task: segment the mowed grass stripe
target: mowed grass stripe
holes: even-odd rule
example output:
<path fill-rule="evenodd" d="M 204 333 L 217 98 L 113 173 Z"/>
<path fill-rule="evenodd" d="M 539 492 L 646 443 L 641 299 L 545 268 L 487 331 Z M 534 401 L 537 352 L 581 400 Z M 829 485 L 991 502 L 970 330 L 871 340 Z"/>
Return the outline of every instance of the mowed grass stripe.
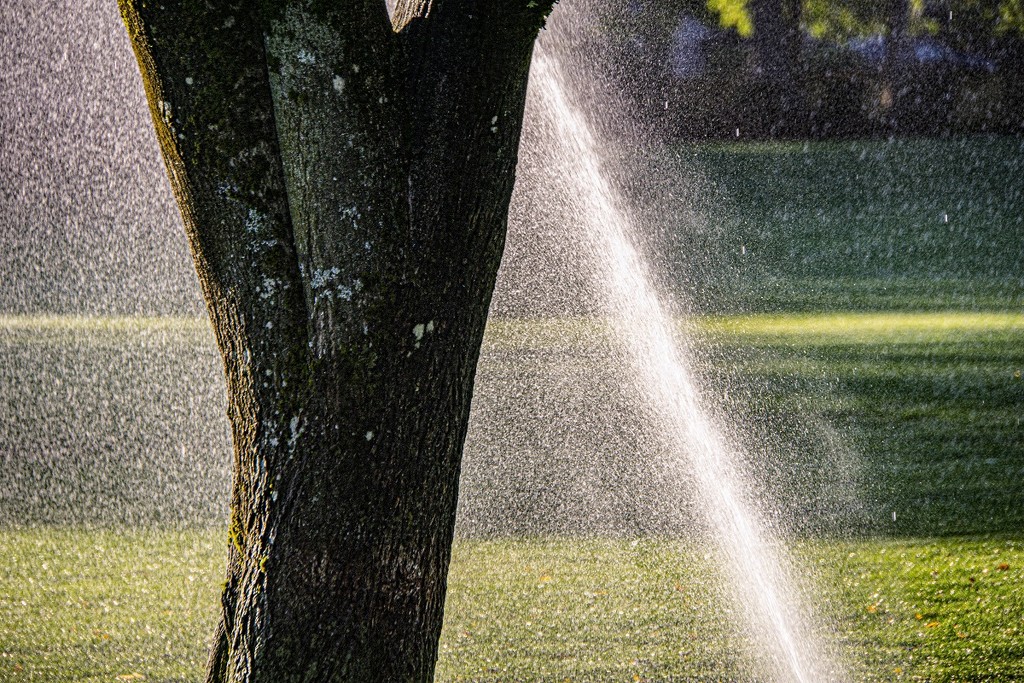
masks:
<path fill-rule="evenodd" d="M 538 538 L 457 541 L 453 552 L 438 681 L 679 681 L 754 680 L 757 668 L 746 655 L 749 637 L 732 625 L 744 612 L 731 608 L 719 589 L 724 572 L 713 552 L 695 542 L 664 539 Z M 50 528 L 0 531 L 0 680 L 53 682 L 138 680 L 200 681 L 216 611 L 227 533 L 220 527 L 187 530 Z M 855 681 L 1010 681 L 1024 677 L 1024 539 L 1001 537 L 800 542 L 790 550 L 806 571 L 802 585 L 813 594 L 822 637 L 831 642 Z"/>
<path fill-rule="evenodd" d="M 975 312 L 946 311 L 942 312 L 839 312 L 700 316 L 676 319 L 682 334 L 690 333 L 700 340 L 721 341 L 809 344 L 820 345 L 837 344 L 922 343 L 955 341 L 971 336 L 1024 335 L 1024 313 L 997 311 Z M 605 345 L 613 341 L 616 331 L 614 323 L 604 318 L 581 318 L 517 320 L 513 319 L 492 319 L 488 324 L 484 348 L 523 347 L 543 347 Z"/>
<path fill-rule="evenodd" d="M 741 316 L 720 316 L 697 319 L 697 329 L 720 335 L 767 337 L 793 337 L 805 341 L 812 337 L 822 343 L 940 342 L 963 336 L 1015 333 L 1024 335 L 1024 313 L 996 312 L 911 312 L 793 314 L 780 315 L 764 314 Z"/>
<path fill-rule="evenodd" d="M 213 331 L 207 318 L 190 316 L 165 316 L 143 317 L 119 316 L 26 316 L 0 315 L 0 346 L 44 347 L 49 346 L 120 347 L 127 348 L 153 344 L 157 345 L 208 346 L 211 351 L 215 348 Z"/>
<path fill-rule="evenodd" d="M 50 331 L 66 331 L 92 333 L 97 332 L 128 333 L 166 331 L 202 331 L 209 330 L 209 321 L 206 317 L 184 316 L 100 316 L 0 315 L 0 330 L 9 332 Z"/>
<path fill-rule="evenodd" d="M 698 316 L 677 319 L 682 329 L 717 336 L 754 337 L 794 337 L 801 340 L 816 338 L 823 343 L 907 341 L 912 342 L 940 341 L 952 336 L 979 334 L 1024 333 L 1024 312 L 988 311 L 932 311 L 928 312 L 837 312 Z M 181 333 L 212 336 L 208 320 L 200 317 L 170 316 L 152 317 L 54 316 L 9 316 L 0 316 L 0 341 L 5 336 L 14 336 L 19 340 L 36 335 L 48 337 L 56 333 L 71 333 L 77 336 L 95 334 L 134 336 L 142 334 Z M 508 319 L 491 318 L 484 344 L 492 347 L 534 345 L 557 346 L 563 344 L 574 346 L 587 340 L 598 340 L 615 333 L 614 322 L 596 317 Z"/>

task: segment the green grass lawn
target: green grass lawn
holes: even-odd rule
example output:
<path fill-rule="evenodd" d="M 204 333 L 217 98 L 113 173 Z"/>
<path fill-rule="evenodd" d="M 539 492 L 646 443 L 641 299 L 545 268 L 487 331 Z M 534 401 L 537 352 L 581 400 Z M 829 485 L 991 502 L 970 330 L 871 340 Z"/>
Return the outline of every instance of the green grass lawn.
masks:
<path fill-rule="evenodd" d="M 680 172 L 695 168 L 706 177 L 680 198 L 695 210 L 691 220 L 659 224 L 656 215 L 640 217 L 663 232 L 651 242 L 671 291 L 702 313 L 684 324 L 707 404 L 727 421 L 776 523 L 789 537 L 826 636 L 855 681 L 1024 681 L 1024 293 L 1024 152 L 1018 139 L 701 145 L 671 148 Z M 204 320 L 0 316 L 0 681 L 199 681 L 205 660 L 224 558 L 228 450 L 220 362 Z M 613 367 L 613 328 L 595 319 L 495 320 L 490 324 L 479 371 L 477 421 L 471 425 L 462 489 L 461 536 L 455 547 L 438 672 L 439 681 L 714 681 L 755 679 L 747 634 L 735 630 L 734 609 L 720 599 L 721 569 L 692 535 L 659 531 L 641 502 L 659 491 L 641 488 L 651 465 L 628 409 L 611 420 L 606 406 L 628 405 Z M 591 509 L 626 523 L 612 534 L 573 524 L 573 516 Z M 603 488 L 613 491 L 600 510 L 588 507 Z"/>
<path fill-rule="evenodd" d="M 860 468 L 855 477 L 865 516 L 862 528 L 876 534 L 921 536 L 1003 532 L 1020 533 L 1024 524 L 1024 314 L 947 312 L 943 313 L 878 313 L 735 317 L 708 320 L 706 382 L 740 397 L 729 406 L 740 423 L 769 425 L 767 429 L 753 430 L 747 447 L 757 450 L 756 438 L 767 438 L 767 432 L 788 435 L 791 457 L 800 451 L 823 458 L 828 454 L 801 439 L 809 415 L 821 420 L 847 444 Z M 778 475 L 774 496 L 780 498 L 799 487 Z M 785 457 L 774 471 L 784 475 Z M 770 448 L 763 457 L 772 459 Z"/>
<path fill-rule="evenodd" d="M 703 317 L 685 323 L 707 398 L 737 428 L 734 437 L 746 447 L 751 472 L 779 507 L 777 515 L 798 532 L 815 533 L 838 525 L 848 532 L 896 536 L 923 536 L 1022 532 L 1024 521 L 1024 313 L 951 311 L 764 314 Z M 589 320 L 497 321 L 487 331 L 491 351 L 515 349 L 532 359 L 561 343 L 576 352 L 610 343 L 614 335 L 608 325 Z M 842 511 L 834 509 L 843 493 L 854 495 Z"/>
<path fill-rule="evenodd" d="M 1024 379 L 1024 313 L 955 311 L 942 313 L 874 312 L 704 317 L 687 323 L 706 397 L 733 426 L 750 459 L 749 466 L 786 526 L 801 533 L 827 532 L 836 525 L 856 533 L 920 536 L 1018 532 L 1024 528 Z M 5 523 L 216 523 L 223 518 L 229 456 L 218 358 L 202 321 L 0 318 L 0 451 L 8 484 L 0 492 L 0 522 Z M 498 532 L 565 532 L 535 522 L 549 515 L 536 490 L 552 497 L 567 485 L 554 450 L 578 478 L 581 457 L 590 458 L 584 468 L 614 471 L 613 477 L 595 475 L 595 485 L 624 488 L 615 495 L 627 502 L 633 474 L 639 484 L 648 471 L 641 441 L 611 440 L 632 430 L 611 429 L 607 422 L 631 418 L 600 417 L 619 387 L 617 376 L 602 375 L 608 356 L 586 354 L 610 347 L 613 337 L 607 324 L 583 320 L 494 321 L 489 328 L 480 368 L 479 409 L 495 415 L 471 428 L 463 495 L 469 521 L 474 509 L 490 510 L 497 521 L 483 526 Z M 610 509 L 623 516 L 627 506 L 611 499 Z M 584 451 L 603 447 L 600 458 Z"/>
<path fill-rule="evenodd" d="M 682 300 L 693 300 L 698 310 L 724 312 L 850 310 L 1021 310 L 1024 300 L 1024 143 L 1018 138 L 979 138 L 944 140 L 841 141 L 822 143 L 696 144 L 673 147 L 671 166 L 683 177 L 704 177 L 674 190 L 695 213 L 665 223 L 662 206 L 643 220 L 662 229 L 653 251 L 670 286 Z"/>
<path fill-rule="evenodd" d="M 814 479 L 791 478 L 794 468 L 805 476 L 815 457 L 828 458 L 821 445 L 804 441 L 801 420 L 812 414 L 840 427 L 863 465 L 856 481 L 861 514 L 857 525 L 839 530 L 795 525 L 793 552 L 805 568 L 826 633 L 855 680 L 1006 681 L 1024 678 L 1024 511 L 1024 453 L 1017 409 L 1024 404 L 1024 314 L 955 312 L 758 315 L 703 318 L 686 323 L 697 344 L 704 381 L 733 396 L 732 410 L 747 406 L 753 452 L 774 460 L 762 463 L 765 486 L 783 499 L 813 494 Z M 620 539 L 586 535 L 573 539 L 554 537 L 462 538 L 455 549 L 439 671 L 441 681 L 753 680 L 748 636 L 736 630 L 718 590 L 722 571 L 696 541 L 649 536 Z M 41 681 L 199 681 L 215 610 L 225 532 L 217 526 L 178 531 L 161 526 L 124 527 L 116 522 L 107 528 L 52 525 L 0 529 L 0 679 Z M 513 363 L 521 354 L 610 343 L 608 327 L 588 320 L 496 322 L 489 331 L 486 351 Z M 124 334 L 156 341 L 160 320 L 147 327 L 138 321 L 19 321 L 7 324 L 6 335 L 59 345 L 71 334 L 91 348 L 124 344 Z M 193 340 L 203 330 L 184 323 L 171 339 Z M 775 433 L 773 448 L 756 451 L 758 434 Z"/>
<path fill-rule="evenodd" d="M 438 671 L 438 681 L 698 681 L 753 680 L 746 634 L 732 630 L 718 592 L 721 570 L 693 543 L 658 539 L 618 540 L 592 539 L 460 540 L 455 546 Z M 225 539 L 224 529 L 170 530 L 101 530 L 43 528 L 0 532 L 0 681 L 200 681 L 214 619 Z M 855 681 L 1010 681 L 1024 679 L 1024 541 L 993 537 L 913 540 L 805 541 L 793 550 L 811 571 L 824 633 Z"/>

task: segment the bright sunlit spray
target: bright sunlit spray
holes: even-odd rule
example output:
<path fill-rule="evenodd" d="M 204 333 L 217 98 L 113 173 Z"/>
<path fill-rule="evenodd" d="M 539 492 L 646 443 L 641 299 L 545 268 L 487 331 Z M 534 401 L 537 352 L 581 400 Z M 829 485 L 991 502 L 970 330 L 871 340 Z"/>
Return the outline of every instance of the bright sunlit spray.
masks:
<path fill-rule="evenodd" d="M 838 679 L 834 665 L 823 663 L 818 644 L 809 632 L 777 543 L 768 537 L 763 523 L 748 499 L 748 486 L 727 443 L 712 425 L 701 404 L 683 348 L 675 341 L 672 321 L 651 285 L 645 265 L 632 244 L 633 226 L 620 197 L 603 172 L 599 147 L 586 118 L 569 100 L 568 88 L 553 50 L 541 44 L 535 53 L 531 75 L 534 101 L 555 134 L 551 160 L 584 209 L 577 225 L 567 227 L 566 239 L 582 239 L 594 262 L 594 280 L 634 365 L 632 374 L 648 402 L 657 427 L 674 447 L 670 466 L 695 481 L 700 504 L 732 575 L 732 582 L 746 622 L 780 681 L 812 683 Z"/>

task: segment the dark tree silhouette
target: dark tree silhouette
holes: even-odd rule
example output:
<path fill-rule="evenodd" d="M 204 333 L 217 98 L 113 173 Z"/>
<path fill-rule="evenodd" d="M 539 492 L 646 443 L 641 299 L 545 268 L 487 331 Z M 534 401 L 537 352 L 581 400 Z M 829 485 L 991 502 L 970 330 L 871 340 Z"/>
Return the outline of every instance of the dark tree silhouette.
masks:
<path fill-rule="evenodd" d="M 801 51 L 803 34 L 800 27 L 801 0 L 751 0 L 751 13 L 754 26 L 753 43 L 756 60 L 755 80 L 759 86 L 762 109 L 759 117 L 767 128 L 766 132 L 773 136 L 795 137 L 806 133 L 806 115 L 803 98 L 803 75 L 801 71 Z"/>
<path fill-rule="evenodd" d="M 159 142 L 183 218 L 226 373 L 234 449 L 228 570 L 208 681 L 427 681 L 433 678 L 454 525 L 460 463 L 479 348 L 505 236 L 532 45 L 554 0 L 400 0 L 390 17 L 384 1 L 121 0 L 122 13 L 139 62 Z"/>

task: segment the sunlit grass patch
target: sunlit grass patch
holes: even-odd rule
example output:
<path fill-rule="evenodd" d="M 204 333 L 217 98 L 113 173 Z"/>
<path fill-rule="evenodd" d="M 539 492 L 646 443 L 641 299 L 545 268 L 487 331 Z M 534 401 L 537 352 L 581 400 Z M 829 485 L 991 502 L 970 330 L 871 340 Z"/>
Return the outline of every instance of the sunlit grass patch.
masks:
<path fill-rule="evenodd" d="M 799 343 L 864 344 L 899 343 L 944 343 L 963 340 L 972 337 L 983 339 L 991 336 L 1012 334 L 1019 335 L 1024 343 L 1024 313 L 993 312 L 944 311 L 940 312 L 882 312 L 765 314 L 718 316 L 697 319 L 693 324 L 697 329 L 714 335 L 736 337 L 736 343 L 750 337 L 775 338 Z"/>
<path fill-rule="evenodd" d="M 860 663 L 869 667 L 868 680 L 951 681 L 1013 681 L 1024 677 L 1024 592 L 1020 588 L 1024 573 L 1024 545 L 1018 537 L 917 539 L 836 544 L 811 544 L 810 555 L 824 566 L 822 576 L 832 595 L 830 606 L 838 609 L 840 629 L 851 652 L 859 653 Z"/>
<path fill-rule="evenodd" d="M 457 540 L 453 553 L 437 680 L 503 683 L 507 681 L 680 681 L 755 680 L 756 667 L 747 656 L 748 637 L 733 625 L 744 617 L 721 596 L 723 569 L 709 547 L 683 539 L 512 538 L 489 540 Z M 156 529 L 110 530 L 41 527 L 0 533 L 0 680 L 53 682 L 134 680 L 196 682 L 201 681 L 225 559 L 226 532 L 221 528 L 174 531 Z M 1014 535 L 988 538 L 804 540 L 791 549 L 806 578 L 800 584 L 818 587 L 811 607 L 822 625 L 819 635 L 834 645 L 854 681 L 1010 681 L 1024 677 L 1024 541 Z"/>
<path fill-rule="evenodd" d="M 128 332 L 177 330 L 209 330 L 209 320 L 204 317 L 180 316 L 90 316 L 68 315 L 0 315 L 0 330 L 13 331 L 32 331 L 36 332 L 61 331 L 90 333 L 103 332 Z"/>
<path fill-rule="evenodd" d="M 743 657 L 749 644 L 730 622 L 729 610 L 720 595 L 722 572 L 714 567 L 706 548 L 691 541 L 659 539 L 523 538 L 486 541 L 461 541 L 456 544 L 449 579 L 449 594 L 439 668 L 440 681 L 573 681 L 656 680 L 661 676 L 685 674 L 688 680 L 747 679 L 751 669 Z"/>
<path fill-rule="evenodd" d="M 0 681 L 110 682 L 136 675 L 158 681 L 196 681 L 207 654 L 208 640 L 214 626 L 215 608 L 226 552 L 223 532 L 208 530 L 120 529 L 40 528 L 0 532 Z"/>
<path fill-rule="evenodd" d="M 923 344 L 995 339 L 1017 334 L 1024 340 L 1024 313 L 1001 311 L 951 311 L 885 311 L 756 313 L 752 314 L 702 315 L 678 319 L 681 333 L 737 344 L 759 343 L 798 344 L 889 344 L 906 343 Z M 487 347 L 574 347 L 611 344 L 618 332 L 614 320 L 592 316 L 586 317 L 519 319 L 493 319 L 489 321 L 485 341 Z"/>
<path fill-rule="evenodd" d="M 86 345 L 115 345 L 131 343 L 193 343 L 213 345 L 213 334 L 207 317 L 179 316 L 62 316 L 40 315 L 0 315 L 0 344 L 36 345 L 51 343 Z"/>
<path fill-rule="evenodd" d="M 1024 313 L 1001 311 L 951 311 L 815 312 L 767 313 L 697 316 L 679 320 L 684 329 L 726 337 L 790 337 L 804 342 L 815 337 L 823 341 L 869 343 L 946 341 L 967 335 L 1016 333 L 1024 334 Z M 212 342 L 209 321 L 204 317 L 170 316 L 139 317 L 93 316 L 36 316 L 0 315 L 0 341 L 24 341 L 65 338 L 82 343 L 92 336 L 117 337 L 176 335 L 200 336 Z M 594 316 L 522 319 L 495 318 L 489 321 L 485 343 L 492 346 L 574 346 L 605 342 L 617 332 L 612 320 Z"/>

